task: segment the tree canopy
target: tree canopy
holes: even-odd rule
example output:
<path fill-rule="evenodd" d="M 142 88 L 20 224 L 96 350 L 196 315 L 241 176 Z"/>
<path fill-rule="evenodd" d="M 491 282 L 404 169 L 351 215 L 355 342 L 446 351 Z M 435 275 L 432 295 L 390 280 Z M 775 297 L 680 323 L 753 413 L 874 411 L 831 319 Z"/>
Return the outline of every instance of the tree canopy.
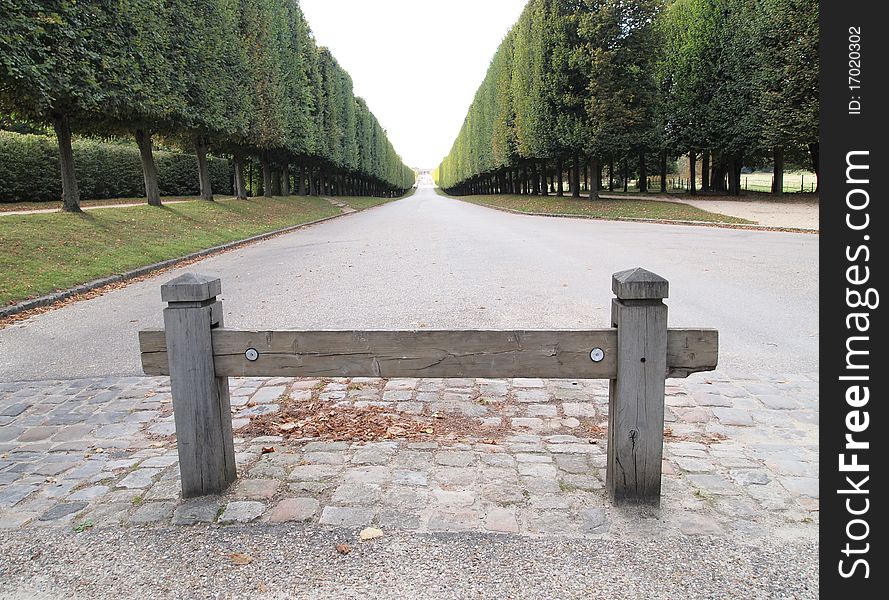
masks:
<path fill-rule="evenodd" d="M 729 191 L 737 192 L 741 164 L 756 164 L 771 152 L 816 153 L 818 137 L 818 7 L 813 0 L 530 0 L 495 54 L 451 150 L 436 172 L 439 185 L 456 193 L 512 190 L 529 192 L 539 188 L 525 180 L 541 160 L 587 162 L 597 170 L 601 159 L 639 158 L 643 170 L 647 153 L 676 156 L 686 153 L 708 153 L 718 182 L 726 179 Z"/>
<path fill-rule="evenodd" d="M 404 165 L 364 101 L 354 96 L 351 79 L 327 49 L 317 46 L 297 0 L 97 0 L 89 3 L 70 0 L 0 0 L 0 112 L 38 123 L 53 123 L 60 134 L 60 148 L 64 153 L 64 132 L 115 134 L 143 130 L 191 145 L 193 141 L 214 153 L 253 156 L 281 164 L 308 164 L 332 177 L 360 178 L 379 191 L 405 190 L 414 183 L 414 172 Z"/>

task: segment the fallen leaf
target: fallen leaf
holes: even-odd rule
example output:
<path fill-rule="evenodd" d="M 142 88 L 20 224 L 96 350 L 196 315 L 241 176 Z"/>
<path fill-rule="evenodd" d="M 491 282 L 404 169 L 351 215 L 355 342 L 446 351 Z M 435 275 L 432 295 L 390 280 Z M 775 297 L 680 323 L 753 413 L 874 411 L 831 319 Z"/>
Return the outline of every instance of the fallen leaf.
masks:
<path fill-rule="evenodd" d="M 432 428 L 428 428 L 423 431 L 428 434 L 434 434 L 434 429 Z"/>
<path fill-rule="evenodd" d="M 276 451 L 275 447 L 263 447 L 261 451 L 261 454 L 267 454 L 276 452 Z"/>
<path fill-rule="evenodd" d="M 384 532 L 377 528 L 369 527 L 364 529 L 360 532 L 359 537 L 362 541 L 367 541 L 379 538 L 383 536 Z"/>
<path fill-rule="evenodd" d="M 249 565 L 254 561 L 253 557 L 247 554 L 241 553 L 234 553 L 229 555 L 229 557 L 234 565 L 241 566 Z"/>
<path fill-rule="evenodd" d="M 288 432 L 291 431 L 297 427 L 297 424 L 293 422 L 287 422 L 289 423 L 285 423 L 278 426 L 278 429 L 284 432 Z"/>
<path fill-rule="evenodd" d="M 389 426 L 386 431 L 387 435 L 398 436 L 402 436 L 407 432 L 403 427 L 395 426 Z"/>
<path fill-rule="evenodd" d="M 341 543 L 336 545 L 336 550 L 339 554 L 344 555 L 349 554 L 351 551 L 351 546 L 348 546 L 350 545 L 343 543 Z"/>

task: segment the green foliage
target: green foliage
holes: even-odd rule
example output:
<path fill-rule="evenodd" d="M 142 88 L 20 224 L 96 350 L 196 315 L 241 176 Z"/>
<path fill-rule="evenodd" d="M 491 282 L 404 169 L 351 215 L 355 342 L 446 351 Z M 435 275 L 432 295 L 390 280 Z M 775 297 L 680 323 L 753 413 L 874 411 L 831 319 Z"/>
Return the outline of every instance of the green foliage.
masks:
<path fill-rule="evenodd" d="M 818 147 L 818 75 L 817 71 L 818 9 L 816 0 L 531 0 L 498 49 L 451 149 L 435 173 L 439 186 L 464 193 L 501 187 L 505 172 L 537 167 L 540 159 L 606 159 L 639 164 L 639 156 L 662 151 L 674 156 L 690 151 L 709 151 L 718 173 L 733 173 L 736 180 L 744 160 L 756 165 L 772 147 L 784 147 L 794 159 L 800 154 L 793 149 Z"/>
<path fill-rule="evenodd" d="M 58 168 L 59 157 L 56 141 L 48 136 L 24 135 L 0 131 L 0 203 L 39 201 L 59 201 L 61 191 L 61 183 Z M 96 199 L 124 197 L 138 197 L 143 191 L 143 179 L 138 149 L 133 145 L 101 142 L 84 139 L 74 142 L 74 153 L 79 184 L 85 196 Z M 178 152 L 159 151 L 155 153 L 161 193 L 168 196 L 185 196 L 198 194 L 196 158 L 192 155 Z M 227 160 L 214 158 L 210 162 L 210 172 L 214 188 L 225 194 L 231 193 L 231 168 Z"/>
<path fill-rule="evenodd" d="M 764 21 L 760 29 L 759 44 L 760 83 L 762 96 L 763 135 L 768 146 L 799 147 L 818 142 L 819 132 L 819 62 L 812 59 L 818 55 L 819 26 L 818 0 L 763 0 L 761 17 Z"/>
<path fill-rule="evenodd" d="M 216 154 L 236 153 L 258 156 L 280 165 L 291 162 L 310 163 L 333 175 L 358 175 L 379 184 L 385 191 L 407 189 L 414 183 L 412 172 L 403 164 L 365 104 L 354 96 L 351 79 L 327 50 L 318 48 L 297 0 L 98 0 L 91 2 L 72 0 L 0 0 L 0 115 L 15 115 L 15 120 L 46 124 L 54 114 L 67 116 L 75 132 L 105 135 L 128 135 L 137 128 L 159 134 L 191 150 L 193 135 L 203 136 Z M 80 185 L 83 196 L 90 197 L 90 184 Z"/>

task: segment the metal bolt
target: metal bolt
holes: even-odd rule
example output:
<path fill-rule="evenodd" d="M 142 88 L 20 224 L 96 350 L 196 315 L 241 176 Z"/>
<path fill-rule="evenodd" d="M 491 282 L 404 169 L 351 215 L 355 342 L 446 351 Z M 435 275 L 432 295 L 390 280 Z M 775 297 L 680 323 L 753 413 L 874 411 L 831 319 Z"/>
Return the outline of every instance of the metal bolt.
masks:
<path fill-rule="evenodd" d="M 593 362 L 598 363 L 603 361 L 605 357 L 605 353 L 603 349 L 597 347 L 592 349 L 590 353 L 590 357 Z"/>
<path fill-rule="evenodd" d="M 258 360 L 259 354 L 257 350 L 252 347 L 245 352 L 245 356 L 247 360 L 253 362 Z"/>

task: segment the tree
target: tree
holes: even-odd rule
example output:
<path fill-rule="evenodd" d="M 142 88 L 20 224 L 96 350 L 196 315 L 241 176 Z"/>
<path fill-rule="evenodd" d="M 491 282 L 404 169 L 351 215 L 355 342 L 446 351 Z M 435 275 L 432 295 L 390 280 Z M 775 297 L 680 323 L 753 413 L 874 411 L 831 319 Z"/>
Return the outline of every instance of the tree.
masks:
<path fill-rule="evenodd" d="M 773 193 L 783 193 L 783 171 L 785 154 L 789 152 L 792 157 L 809 156 L 812 170 L 818 175 L 819 103 L 819 62 L 812 59 L 818 55 L 819 28 L 818 23 L 819 13 L 817 0 L 762 0 L 758 20 L 760 33 L 758 37 L 761 108 L 764 144 L 773 151 L 774 178 Z"/>
<path fill-rule="evenodd" d="M 106 94 L 100 85 L 103 62 L 101 33 L 107 26 L 106 15 L 99 4 L 81 4 L 63 0 L 33 1 L 0 0 L 0 107 L 29 120 L 51 123 L 58 139 L 62 185 L 63 211 L 80 212 L 80 198 L 74 171 L 74 159 L 71 145 L 72 133 L 72 118 L 101 111 Z"/>

